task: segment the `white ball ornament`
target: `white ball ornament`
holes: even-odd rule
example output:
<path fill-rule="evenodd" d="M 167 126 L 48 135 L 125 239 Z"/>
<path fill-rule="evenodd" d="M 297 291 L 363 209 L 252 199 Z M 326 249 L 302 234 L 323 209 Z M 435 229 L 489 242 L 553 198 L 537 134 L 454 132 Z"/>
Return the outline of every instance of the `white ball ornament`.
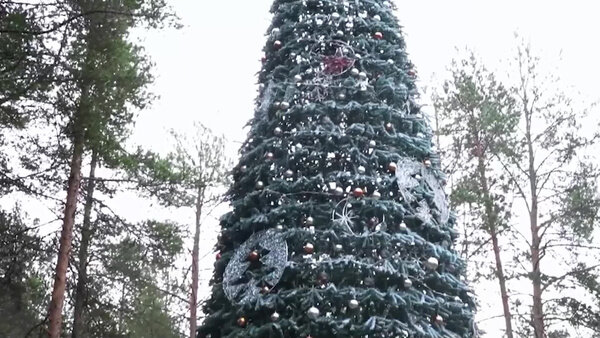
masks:
<path fill-rule="evenodd" d="M 338 19 L 340 18 L 340 14 L 336 12 L 335 12 L 331 14 L 331 17 L 334 19 Z"/>
<path fill-rule="evenodd" d="M 381 19 L 380 15 L 374 15 L 373 18 L 375 21 L 380 21 Z"/>
<path fill-rule="evenodd" d="M 273 28 L 271 32 L 273 36 L 274 35 L 275 36 L 280 34 L 280 28 Z"/>
<path fill-rule="evenodd" d="M 372 196 L 373 198 L 378 200 L 379 199 L 381 198 L 381 193 L 377 191 L 376 191 L 374 192 L 373 192 Z"/>
<path fill-rule="evenodd" d="M 361 174 L 365 174 L 366 170 L 367 169 L 363 166 L 359 166 L 358 169 L 358 173 Z"/>
<path fill-rule="evenodd" d="M 303 80 L 303 78 L 300 74 L 296 74 L 294 77 L 294 81 L 297 82 L 299 82 Z"/>
<path fill-rule="evenodd" d="M 314 320 L 318 318 L 320 314 L 320 310 L 319 309 L 315 307 L 312 307 L 308 309 L 307 314 L 309 317 L 310 318 Z"/>
<path fill-rule="evenodd" d="M 439 263 L 438 259 L 434 257 L 430 257 L 425 264 L 427 268 L 433 271 L 434 271 L 439 267 Z"/>

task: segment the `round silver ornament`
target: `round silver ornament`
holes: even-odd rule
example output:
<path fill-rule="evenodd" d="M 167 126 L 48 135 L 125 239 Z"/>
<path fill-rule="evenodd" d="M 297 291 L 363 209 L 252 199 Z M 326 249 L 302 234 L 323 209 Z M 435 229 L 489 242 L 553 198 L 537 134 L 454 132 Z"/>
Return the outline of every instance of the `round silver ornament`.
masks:
<path fill-rule="evenodd" d="M 279 313 L 275 312 L 270 316 L 271 321 L 275 322 L 279 320 L 280 318 L 280 317 Z"/>
<path fill-rule="evenodd" d="M 331 17 L 334 19 L 338 19 L 340 18 L 340 14 L 336 12 L 335 12 L 331 14 Z"/>
<path fill-rule="evenodd" d="M 336 187 L 334 191 L 334 194 L 337 196 L 342 196 L 344 194 L 344 190 L 340 187 Z"/>
<path fill-rule="evenodd" d="M 372 195 L 373 198 L 376 199 L 380 199 L 381 197 L 381 193 L 377 191 L 374 191 Z"/>
<path fill-rule="evenodd" d="M 320 310 L 317 308 L 313 306 L 307 310 L 307 314 L 311 319 L 315 320 L 319 317 L 320 313 Z"/>
<path fill-rule="evenodd" d="M 366 170 L 367 169 L 363 166 L 359 166 L 358 169 L 358 173 L 361 174 L 365 174 Z"/>
<path fill-rule="evenodd" d="M 359 75 L 358 75 L 361 80 L 366 80 L 367 78 L 367 74 L 364 72 L 360 72 Z"/>
<path fill-rule="evenodd" d="M 279 108 L 283 110 L 285 110 L 289 109 L 290 105 L 290 103 L 283 101 L 282 103 L 281 101 Z"/>
<path fill-rule="evenodd" d="M 349 301 L 348 306 L 351 309 L 357 309 L 360 305 L 358 300 L 354 299 L 353 299 Z"/>
<path fill-rule="evenodd" d="M 260 190 L 264 188 L 264 183 L 262 181 L 258 181 L 255 186 L 257 190 Z"/>
<path fill-rule="evenodd" d="M 310 217 L 307 217 L 306 221 L 306 225 L 310 226 L 314 225 L 314 218 L 312 216 L 308 216 Z"/>
<path fill-rule="evenodd" d="M 343 246 L 340 244 L 336 244 L 334 247 L 334 251 L 337 252 L 341 252 L 343 250 Z"/>
<path fill-rule="evenodd" d="M 410 279 L 409 280 L 408 278 L 404 280 L 404 287 L 407 289 L 412 287 L 413 283 Z"/>
<path fill-rule="evenodd" d="M 374 148 L 377 144 L 375 140 L 371 140 L 370 142 L 369 140 L 369 146 L 372 148 Z"/>
<path fill-rule="evenodd" d="M 381 19 L 380 15 L 374 15 L 373 18 L 375 21 L 380 21 Z"/>
<path fill-rule="evenodd" d="M 286 170 L 284 174 L 286 178 L 290 178 L 293 177 L 294 173 L 294 171 L 290 169 L 289 169 L 287 170 Z"/>
<path fill-rule="evenodd" d="M 426 262 L 425 264 L 427 268 L 433 271 L 437 269 L 439 265 L 439 263 L 438 259 L 434 257 L 430 257 Z"/>
<path fill-rule="evenodd" d="M 299 74 L 298 74 L 294 76 L 294 80 L 295 82 L 299 82 L 303 80 L 303 77 Z"/>
<path fill-rule="evenodd" d="M 360 73 L 359 69 L 355 68 L 352 68 L 351 73 L 352 76 L 358 76 Z"/>
<path fill-rule="evenodd" d="M 274 135 L 278 136 L 282 134 L 282 129 L 280 127 L 276 127 L 274 130 Z"/>

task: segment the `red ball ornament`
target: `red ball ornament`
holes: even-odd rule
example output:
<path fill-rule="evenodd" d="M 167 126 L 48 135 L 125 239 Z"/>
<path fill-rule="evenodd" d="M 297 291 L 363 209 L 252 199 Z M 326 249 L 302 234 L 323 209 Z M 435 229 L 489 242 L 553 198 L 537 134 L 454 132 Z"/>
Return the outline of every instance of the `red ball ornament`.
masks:
<path fill-rule="evenodd" d="M 222 254 L 220 252 L 216 254 L 216 260 L 220 260 L 222 258 Z"/>
<path fill-rule="evenodd" d="M 377 33 L 373 33 L 375 34 L 373 35 L 375 39 L 379 40 L 383 39 L 383 33 L 379 32 L 375 32 Z"/>
<path fill-rule="evenodd" d="M 385 127 L 386 131 L 390 132 L 393 131 L 393 124 L 389 122 L 385 124 Z"/>
<path fill-rule="evenodd" d="M 264 286 L 262 287 L 260 292 L 263 294 L 267 294 L 270 293 L 270 288 L 268 286 Z"/>
<path fill-rule="evenodd" d="M 407 71 L 407 74 L 412 77 L 416 77 L 417 74 L 415 70 L 413 69 L 411 69 Z"/>
<path fill-rule="evenodd" d="M 397 168 L 397 164 L 393 162 L 392 162 L 388 165 L 388 169 L 391 173 L 395 173 Z"/>
<path fill-rule="evenodd" d="M 264 65 L 265 62 L 266 64 L 267 58 L 266 56 L 262 56 L 261 61 Z"/>
<path fill-rule="evenodd" d="M 283 45 L 281 41 L 278 40 L 274 42 L 273 46 L 275 50 L 277 50 L 281 49 Z"/>
<path fill-rule="evenodd" d="M 241 327 L 246 327 L 247 323 L 247 319 L 244 317 L 239 317 L 237 321 L 237 325 Z"/>
<path fill-rule="evenodd" d="M 258 251 L 255 250 L 251 252 L 248 255 L 247 259 L 251 262 L 255 262 L 259 261 L 260 257 L 260 255 Z"/>
<path fill-rule="evenodd" d="M 314 252 L 314 245 L 310 243 L 307 243 L 303 248 L 305 253 L 308 254 L 313 254 Z"/>
<path fill-rule="evenodd" d="M 359 198 L 364 196 L 364 192 L 362 188 L 361 188 L 358 187 L 354 189 L 353 193 L 355 197 Z"/>

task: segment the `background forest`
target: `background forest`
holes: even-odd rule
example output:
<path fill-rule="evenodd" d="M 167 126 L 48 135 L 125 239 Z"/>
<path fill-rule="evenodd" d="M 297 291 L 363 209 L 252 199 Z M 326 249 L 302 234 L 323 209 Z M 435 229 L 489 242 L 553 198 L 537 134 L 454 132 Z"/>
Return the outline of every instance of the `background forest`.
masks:
<path fill-rule="evenodd" d="M 269 20 L 270 0 L 238 1 L 208 4 L 182 0 L 106 1 L 0 1 L 0 337 L 69 337 L 175 337 L 194 336 L 214 263 L 218 218 L 229 207 L 221 198 L 230 181 L 229 174 L 247 130 L 243 125 L 253 115 L 256 77 Z M 600 26 L 592 16 L 597 5 L 585 2 L 574 5 L 537 1 L 481 5 L 478 1 L 435 2 L 435 6 L 395 0 L 396 11 L 405 32 L 412 62 L 417 65 L 422 106 L 436 131 L 435 138 L 448 179 L 446 189 L 456 214 L 460 239 L 456 247 L 469 268 L 464 277 L 478 296 L 477 322 L 483 337 L 558 337 L 600 337 L 600 247 L 596 243 L 600 203 L 598 146 L 600 126 L 596 104 L 599 48 L 589 43 Z"/>

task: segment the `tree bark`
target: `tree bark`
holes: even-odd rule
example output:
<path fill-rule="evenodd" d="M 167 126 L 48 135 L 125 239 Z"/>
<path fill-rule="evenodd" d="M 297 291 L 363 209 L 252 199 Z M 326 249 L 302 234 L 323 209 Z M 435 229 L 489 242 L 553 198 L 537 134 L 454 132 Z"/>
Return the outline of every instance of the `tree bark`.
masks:
<path fill-rule="evenodd" d="M 533 145 L 533 141 L 531 136 L 532 118 L 532 112 L 527 110 L 527 99 L 525 99 L 526 114 L 526 137 L 528 149 L 529 168 L 528 166 L 530 188 L 531 192 L 530 226 L 531 234 L 531 252 L 532 268 L 531 277 L 533 290 L 532 322 L 534 330 L 535 338 L 546 338 L 542 297 L 541 272 L 540 262 L 541 260 L 540 250 L 541 240 L 538 227 L 538 207 L 537 184 L 537 175 L 535 167 L 535 162 Z"/>
<path fill-rule="evenodd" d="M 192 258 L 192 280 L 190 302 L 190 338 L 196 338 L 197 322 L 197 307 L 198 285 L 198 279 L 199 271 L 198 267 L 199 253 L 199 244 L 201 224 L 201 220 L 204 192 L 204 187 L 198 187 L 198 194 L 196 202 L 196 207 L 195 230 L 193 247 Z"/>
<path fill-rule="evenodd" d="M 51 338 L 59 338 L 62 330 L 62 314 L 64 302 L 66 286 L 66 277 L 72 245 L 72 239 L 77 203 L 78 192 L 81 180 L 81 166 L 84 149 L 84 136 L 80 120 L 76 125 L 76 131 L 74 137 L 72 159 L 71 161 L 63 223 L 60 240 L 59 252 L 55 272 L 55 279 L 53 288 L 51 301 L 48 314 L 49 324 L 48 336 Z"/>
<path fill-rule="evenodd" d="M 73 327 L 72 338 L 78 338 L 83 337 L 85 326 L 84 320 L 85 304 L 87 296 L 87 268 L 89 253 L 89 248 L 92 238 L 93 230 L 91 227 L 91 212 L 93 205 L 93 196 L 95 189 L 95 174 L 98 157 L 96 151 L 93 151 L 90 166 L 89 177 L 86 188 L 86 194 L 83 221 L 81 231 L 81 241 L 78 256 L 79 261 L 78 268 L 78 278 L 75 295 L 75 301 L 73 318 Z"/>
<path fill-rule="evenodd" d="M 500 251 L 498 237 L 498 217 L 495 211 L 488 184 L 486 172 L 484 154 L 479 152 L 478 157 L 478 167 L 480 183 L 483 194 L 486 217 L 485 221 L 487 230 L 491 237 L 496 267 L 496 271 L 495 272 L 499 283 L 503 308 L 503 312 L 505 321 L 506 333 L 507 338 L 513 338 L 512 319 L 509 304 L 509 298 L 506 286 L 506 278 L 503 269 L 502 260 L 500 255 Z"/>

